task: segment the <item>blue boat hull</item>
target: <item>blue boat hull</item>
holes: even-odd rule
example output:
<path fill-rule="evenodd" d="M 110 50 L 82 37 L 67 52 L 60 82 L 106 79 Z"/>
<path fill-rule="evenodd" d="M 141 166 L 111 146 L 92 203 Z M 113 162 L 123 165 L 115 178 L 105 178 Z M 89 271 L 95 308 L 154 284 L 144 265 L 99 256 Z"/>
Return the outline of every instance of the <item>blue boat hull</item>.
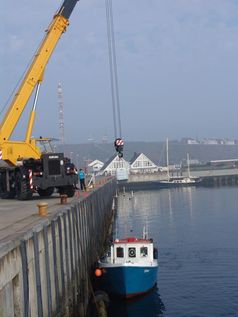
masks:
<path fill-rule="evenodd" d="M 118 266 L 116 267 L 105 267 L 104 272 L 102 278 L 102 283 L 104 290 L 110 293 L 124 297 L 128 297 L 127 298 L 140 295 L 147 292 L 155 286 L 157 278 L 157 272 L 158 266 L 142 267 Z"/>

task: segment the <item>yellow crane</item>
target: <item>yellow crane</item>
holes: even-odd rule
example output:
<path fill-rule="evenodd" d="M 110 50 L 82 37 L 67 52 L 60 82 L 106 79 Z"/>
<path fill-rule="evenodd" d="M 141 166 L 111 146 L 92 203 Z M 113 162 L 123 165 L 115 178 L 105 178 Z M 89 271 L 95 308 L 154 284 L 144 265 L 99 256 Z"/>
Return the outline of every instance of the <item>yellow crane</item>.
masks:
<path fill-rule="evenodd" d="M 34 57 L 32 62 L 25 75 L 0 125 L 0 194 L 2 198 L 12 198 L 16 196 L 19 199 L 30 199 L 33 193 L 37 192 L 42 196 L 47 196 L 52 194 L 56 188 L 60 194 L 74 195 L 75 185 L 78 179 L 73 164 L 60 153 L 42 153 L 40 148 L 37 144 L 38 141 L 45 142 L 50 140 L 46 138 L 32 139 L 32 131 L 35 117 L 37 100 L 41 83 L 43 79 L 45 68 L 61 36 L 66 30 L 69 23 L 69 18 L 78 0 L 65 0 L 53 18 L 46 32 L 45 36 Z M 23 141 L 12 141 L 11 137 L 30 98 L 35 90 L 35 96 L 27 127 L 25 138 Z"/>

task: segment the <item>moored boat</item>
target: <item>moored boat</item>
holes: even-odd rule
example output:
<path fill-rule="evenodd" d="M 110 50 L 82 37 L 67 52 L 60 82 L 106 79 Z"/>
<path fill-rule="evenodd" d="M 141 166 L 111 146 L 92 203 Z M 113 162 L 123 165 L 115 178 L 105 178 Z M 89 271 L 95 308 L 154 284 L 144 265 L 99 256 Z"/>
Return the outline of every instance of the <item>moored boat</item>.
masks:
<path fill-rule="evenodd" d="M 197 177 L 187 176 L 189 177 L 170 177 L 166 180 L 162 180 L 157 182 L 159 188 L 164 188 L 179 187 L 190 186 L 194 186 L 198 185 L 201 181 L 201 178 Z"/>
<path fill-rule="evenodd" d="M 121 296 L 122 297 L 129 298 L 143 294 L 149 291 L 155 286 L 157 278 L 158 263 L 157 256 L 157 252 L 154 247 L 152 239 L 130 237 L 128 238 L 114 240 L 110 248 L 110 252 L 105 257 L 99 261 L 99 267 L 102 273 L 101 282 L 103 289 L 109 293 Z"/>
<path fill-rule="evenodd" d="M 166 150 L 167 166 L 167 179 L 156 182 L 159 188 L 167 188 L 176 187 L 193 186 L 197 185 L 203 180 L 199 177 L 193 176 L 190 175 L 190 168 L 189 164 L 190 160 L 189 158 L 189 154 L 187 152 L 187 170 L 188 176 L 177 176 L 175 177 L 170 175 L 169 166 L 168 147 L 168 138 L 167 138 L 166 142 L 166 146 L 167 152 Z"/>

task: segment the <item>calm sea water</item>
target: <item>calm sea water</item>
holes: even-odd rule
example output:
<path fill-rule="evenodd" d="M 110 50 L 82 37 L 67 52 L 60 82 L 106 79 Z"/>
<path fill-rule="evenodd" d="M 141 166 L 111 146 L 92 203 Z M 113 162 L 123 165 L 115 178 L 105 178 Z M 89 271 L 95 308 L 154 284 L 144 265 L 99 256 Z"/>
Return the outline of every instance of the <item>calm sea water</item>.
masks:
<path fill-rule="evenodd" d="M 133 196 L 129 193 L 119 197 L 119 211 L 117 217 L 115 229 L 115 235 L 120 238 L 128 235 L 141 237 L 143 228 L 147 221 L 149 229 L 149 237 L 153 238 L 159 252 L 159 267 L 157 283 L 158 289 L 143 297 L 132 301 L 127 301 L 112 300 L 110 307 L 110 317 L 124 316 L 139 317 L 173 316 L 180 317 L 201 317 L 238 316 L 238 187 L 200 188 L 191 187 L 180 189 L 166 189 L 154 191 L 135 192 Z"/>

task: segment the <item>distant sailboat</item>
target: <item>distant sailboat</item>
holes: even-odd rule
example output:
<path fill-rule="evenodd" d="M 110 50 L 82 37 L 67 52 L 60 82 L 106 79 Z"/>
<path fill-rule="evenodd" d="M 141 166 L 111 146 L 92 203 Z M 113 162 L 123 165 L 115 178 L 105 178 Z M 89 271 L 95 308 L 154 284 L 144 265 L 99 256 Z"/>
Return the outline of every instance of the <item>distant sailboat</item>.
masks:
<path fill-rule="evenodd" d="M 170 175 L 169 164 L 168 144 L 168 137 L 166 140 L 166 153 L 167 173 L 167 180 L 160 181 L 159 184 L 162 187 L 175 187 L 188 186 L 197 185 L 201 180 L 200 178 L 194 177 L 190 175 L 190 168 L 189 159 L 189 155 L 187 152 L 187 160 L 188 172 L 188 176 L 179 176 L 175 177 Z"/>

